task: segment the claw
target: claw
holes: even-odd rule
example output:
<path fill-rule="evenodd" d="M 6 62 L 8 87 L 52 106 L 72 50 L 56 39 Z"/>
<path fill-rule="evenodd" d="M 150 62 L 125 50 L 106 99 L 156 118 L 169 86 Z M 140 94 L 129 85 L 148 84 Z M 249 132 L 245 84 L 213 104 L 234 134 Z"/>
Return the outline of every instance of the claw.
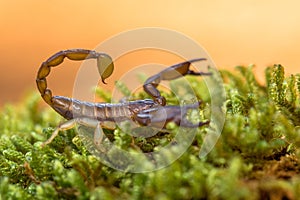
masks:
<path fill-rule="evenodd" d="M 189 69 L 191 64 L 190 63 L 207 60 L 204 58 L 197 58 L 171 66 L 163 70 L 157 74 L 153 76 L 152 76 L 146 80 L 143 87 L 145 92 L 146 92 L 153 98 L 156 103 L 163 106 L 167 103 L 165 99 L 160 93 L 157 89 L 157 88 L 159 84 L 162 80 L 171 80 L 179 78 L 186 75 L 211 75 L 211 73 L 200 72 L 196 72 L 192 70 Z"/>

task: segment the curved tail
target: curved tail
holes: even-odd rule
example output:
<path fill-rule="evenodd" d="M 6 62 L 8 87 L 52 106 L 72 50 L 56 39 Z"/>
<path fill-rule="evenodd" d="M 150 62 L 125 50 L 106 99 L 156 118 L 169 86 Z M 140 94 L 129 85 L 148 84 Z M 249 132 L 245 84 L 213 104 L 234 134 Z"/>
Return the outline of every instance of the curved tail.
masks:
<path fill-rule="evenodd" d="M 80 49 L 69 49 L 71 50 L 66 50 L 58 52 L 49 58 L 44 62 L 43 62 L 38 71 L 36 79 L 36 83 L 39 91 L 40 92 L 42 97 L 46 103 L 48 103 L 52 108 L 53 106 L 53 99 L 52 92 L 47 86 L 47 82 L 46 77 L 50 74 L 51 68 L 57 66 L 62 63 L 65 57 L 66 57 L 71 60 L 76 60 L 97 59 L 97 67 L 103 83 L 105 83 L 105 79 L 109 77 L 112 73 L 114 69 L 114 65 L 111 57 L 108 55 L 104 53 L 100 53 L 92 50 Z"/>

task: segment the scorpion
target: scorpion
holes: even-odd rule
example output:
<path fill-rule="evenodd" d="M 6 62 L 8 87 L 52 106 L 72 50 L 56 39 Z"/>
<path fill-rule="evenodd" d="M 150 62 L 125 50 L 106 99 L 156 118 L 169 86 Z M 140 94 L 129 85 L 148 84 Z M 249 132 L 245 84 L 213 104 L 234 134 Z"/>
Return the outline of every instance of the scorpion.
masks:
<path fill-rule="evenodd" d="M 188 110 L 198 108 L 202 101 L 182 106 L 166 105 L 166 99 L 161 94 L 157 88 L 159 84 L 162 80 L 172 80 L 187 75 L 209 75 L 212 73 L 197 72 L 190 70 L 190 65 L 194 62 L 206 60 L 205 58 L 199 58 L 187 61 L 171 66 L 152 76 L 146 80 L 143 86 L 144 91 L 153 99 L 136 100 L 117 103 L 93 103 L 82 101 L 72 98 L 61 96 L 53 96 L 51 91 L 47 86 L 47 82 L 46 78 L 50 74 L 51 68 L 59 65 L 63 62 L 65 58 L 76 61 L 80 61 L 88 59 L 96 59 L 97 63 L 97 67 L 102 81 L 105 85 L 105 79 L 109 77 L 113 72 L 114 68 L 114 64 L 111 57 L 104 53 L 97 52 L 93 50 L 79 49 L 71 49 L 60 51 L 55 54 L 42 63 L 38 71 L 36 79 L 37 87 L 44 101 L 67 120 L 56 127 L 51 136 L 41 145 L 44 146 L 52 142 L 54 138 L 58 135 L 60 131 L 71 129 L 77 124 L 95 128 L 93 139 L 96 145 L 100 144 L 104 134 L 102 128 L 114 130 L 116 127 L 116 121 L 132 120 L 136 123 L 142 126 L 163 127 L 164 129 L 169 122 L 173 122 L 184 127 L 199 127 L 209 123 L 209 121 L 199 122 L 195 124 L 189 121 L 185 117 Z"/>

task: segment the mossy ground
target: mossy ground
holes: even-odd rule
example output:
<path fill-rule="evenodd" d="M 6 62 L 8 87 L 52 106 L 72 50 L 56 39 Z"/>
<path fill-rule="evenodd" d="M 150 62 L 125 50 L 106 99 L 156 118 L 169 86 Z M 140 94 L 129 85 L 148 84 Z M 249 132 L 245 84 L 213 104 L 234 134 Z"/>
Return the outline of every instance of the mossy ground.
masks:
<path fill-rule="evenodd" d="M 252 71 L 252 67 L 237 67 L 237 72 L 232 73 L 227 71 L 221 71 L 225 83 L 227 115 L 223 131 L 217 143 L 211 152 L 204 158 L 199 159 L 198 155 L 205 131 L 205 127 L 199 128 L 193 143 L 185 153 L 171 165 L 158 171 L 146 173 L 125 173 L 107 167 L 87 151 L 74 130 L 70 130 L 62 133 L 48 146 L 41 148 L 41 143 L 46 140 L 62 118 L 49 108 L 41 108 L 39 94 L 33 93 L 19 105 L 6 105 L 2 108 L 0 120 L 0 199 L 297 199 L 300 195 L 300 147 L 300 75 L 284 76 L 284 67 L 277 65 L 266 69 L 266 86 L 257 83 Z M 141 140 L 135 137 L 135 144 L 145 152 L 153 150 L 153 146 L 163 145 L 168 140 L 169 134 L 159 134 L 147 140 Z M 107 135 L 122 147 L 129 148 L 132 143 L 131 137 L 117 130 L 114 132 L 108 131 Z M 196 88 L 201 88 L 201 82 L 197 79 L 189 79 Z M 109 101 L 110 95 L 106 92 L 98 94 Z M 167 99 L 172 100 L 172 94 L 164 94 L 169 95 Z M 141 94 L 140 98 L 146 97 Z"/>

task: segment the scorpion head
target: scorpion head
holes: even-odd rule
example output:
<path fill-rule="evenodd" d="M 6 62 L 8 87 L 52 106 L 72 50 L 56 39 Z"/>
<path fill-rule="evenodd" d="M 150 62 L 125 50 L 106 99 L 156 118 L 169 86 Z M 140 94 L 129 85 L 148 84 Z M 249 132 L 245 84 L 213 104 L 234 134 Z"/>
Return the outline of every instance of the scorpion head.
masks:
<path fill-rule="evenodd" d="M 132 113 L 137 114 L 144 110 L 149 109 L 157 105 L 159 105 L 152 100 L 150 99 L 143 99 L 145 100 L 141 100 L 131 101 L 129 103 L 129 109 Z"/>

